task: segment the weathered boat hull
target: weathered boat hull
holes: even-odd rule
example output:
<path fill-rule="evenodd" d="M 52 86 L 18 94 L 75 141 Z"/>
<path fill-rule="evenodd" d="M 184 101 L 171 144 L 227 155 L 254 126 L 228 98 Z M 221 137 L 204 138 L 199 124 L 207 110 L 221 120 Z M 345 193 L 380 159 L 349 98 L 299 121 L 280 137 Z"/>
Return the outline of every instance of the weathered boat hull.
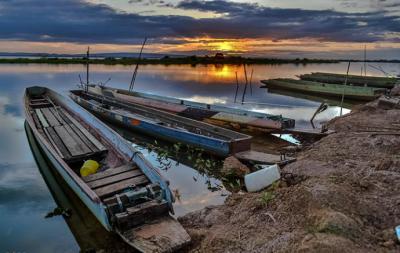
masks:
<path fill-rule="evenodd" d="M 108 121 L 120 124 L 131 129 L 142 132 L 148 135 L 157 137 L 167 141 L 184 143 L 201 148 L 208 152 L 222 156 L 225 156 L 250 149 L 251 141 L 251 137 L 247 135 L 242 134 L 196 121 L 188 119 L 171 114 L 157 111 L 149 109 L 141 108 L 149 113 L 154 113 L 160 116 L 183 124 L 187 124 L 191 127 L 195 127 L 201 132 L 203 128 L 217 133 L 225 138 L 216 138 L 213 136 L 206 136 L 207 133 L 199 134 L 176 128 L 165 125 L 161 122 L 157 123 L 150 118 L 146 118 L 133 113 L 124 113 L 114 110 L 106 109 L 100 105 L 89 100 L 82 98 L 82 91 L 71 91 L 70 96 L 76 103 L 93 112 L 100 117 Z M 129 110 L 130 108 L 135 109 L 133 106 L 126 105 L 103 98 L 102 101 L 105 105 L 114 106 L 120 106 L 125 109 Z"/>
<path fill-rule="evenodd" d="M 261 82 L 266 85 L 262 88 L 274 88 L 305 92 L 310 93 L 318 94 L 327 96 L 340 97 L 344 94 L 345 98 L 349 98 L 357 100 L 369 101 L 374 99 L 385 93 L 385 89 L 374 88 L 368 87 L 364 87 L 334 84 L 330 84 L 307 81 L 298 80 L 292 79 L 271 79 L 269 80 L 262 80 Z"/>
<path fill-rule="evenodd" d="M 315 73 L 299 75 L 300 79 L 304 80 L 320 82 L 325 83 L 344 84 L 347 78 L 347 84 L 362 86 L 374 87 L 381 88 L 389 88 L 389 89 L 393 88 L 396 83 L 399 83 L 400 79 L 396 78 L 384 77 L 368 76 L 348 75 L 346 78 L 346 74 L 327 73 L 317 72 Z"/>
<path fill-rule="evenodd" d="M 115 239 L 115 235 L 104 229 L 103 225 L 98 222 L 98 220 L 64 180 L 51 163 L 44 151 L 40 146 L 27 122 L 25 122 L 25 132 L 27 136 L 29 145 L 38 168 L 58 208 L 61 208 L 66 211 L 68 215 L 64 219 L 80 248 L 80 250 L 84 252 L 88 250 L 104 250 L 108 253 L 109 249 L 113 250 L 117 248 L 129 248 L 120 240 L 111 243 L 111 240 Z"/>
<path fill-rule="evenodd" d="M 234 124 L 236 129 L 258 129 L 268 131 L 272 129 L 277 129 L 292 128 L 296 125 L 294 119 L 285 118 L 280 115 L 271 115 L 234 108 L 218 105 L 213 105 L 179 99 L 175 98 L 137 92 L 130 92 L 121 89 L 95 86 L 89 86 L 88 89 L 90 93 L 111 97 L 124 102 L 143 105 L 172 113 L 185 117 L 210 123 L 218 122 L 227 123 L 223 126 L 229 126 L 229 124 Z M 224 125 L 220 123 L 219 125 Z"/>
<path fill-rule="evenodd" d="M 103 143 L 107 143 L 108 147 L 112 149 L 112 152 L 117 152 L 118 159 L 129 162 L 133 161 L 140 170 L 141 177 L 146 177 L 148 184 L 154 184 L 158 186 L 162 189 L 162 199 L 158 203 L 162 203 L 166 208 L 160 210 L 163 216 L 168 217 L 179 226 L 181 225 L 169 215 L 168 210 L 173 212 L 172 204 L 173 200 L 173 196 L 166 181 L 162 177 L 148 161 L 144 158 L 142 154 L 135 149 L 127 142 L 115 132 L 104 124 L 91 114 L 72 101 L 46 88 L 40 87 L 32 87 L 27 89 L 25 97 L 25 110 L 27 126 L 31 130 L 27 133 L 33 135 L 51 165 L 62 178 L 68 186 L 80 199 L 106 230 L 116 232 L 120 231 L 114 221 L 110 220 L 110 207 L 105 204 L 109 205 L 109 195 L 100 195 L 100 192 L 91 187 L 92 184 L 77 175 L 67 163 L 67 158 L 61 158 L 56 146 L 50 143 L 49 139 L 43 135 L 43 130 L 48 131 L 49 126 L 45 127 L 42 122 L 42 128 L 38 129 L 33 116 L 29 97 L 39 94 L 44 94 L 55 104 L 59 107 L 66 110 L 70 116 L 73 115 L 94 131 L 101 139 Z M 182 246 L 191 239 L 183 229 L 185 236 L 185 241 L 178 241 L 182 238 L 171 238 L 171 243 L 178 244 Z M 140 250 L 140 247 L 126 237 L 122 239 L 129 241 L 130 245 Z M 108 185 L 104 182 L 105 187 L 98 189 L 104 189 L 110 186 L 114 187 L 114 183 L 119 181 L 109 181 Z M 122 230 L 126 233 L 138 227 L 127 227 Z M 114 173 L 112 169 L 99 173 L 103 176 L 107 172 Z M 120 190 L 127 190 L 127 186 L 120 185 Z M 164 249 L 160 247 L 160 252 L 169 251 L 169 248 Z M 144 222 L 132 221 L 136 224 L 141 224 Z M 152 244 L 151 239 L 147 238 L 149 241 L 146 243 Z M 126 171 L 131 170 L 128 166 Z M 112 189 L 114 192 L 119 190 Z M 140 204 L 137 208 L 140 210 Z M 117 218 L 113 215 L 112 218 Z M 99 181 L 92 181 L 99 183 Z"/>

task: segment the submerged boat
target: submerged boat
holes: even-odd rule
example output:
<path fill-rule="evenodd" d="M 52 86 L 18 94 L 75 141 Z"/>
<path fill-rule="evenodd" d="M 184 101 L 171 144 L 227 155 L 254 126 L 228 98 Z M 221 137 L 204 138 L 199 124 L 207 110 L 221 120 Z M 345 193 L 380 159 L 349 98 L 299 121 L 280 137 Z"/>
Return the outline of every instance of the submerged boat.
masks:
<path fill-rule="evenodd" d="M 26 89 L 24 100 L 26 121 L 33 135 L 49 161 L 64 180 L 107 231 L 115 232 L 127 243 L 142 252 L 170 252 L 178 249 L 189 243 L 190 237 L 180 224 L 169 214 L 173 212 L 173 196 L 169 188 L 168 184 L 158 172 L 143 156 L 121 137 L 95 117 L 72 101 L 49 89 L 35 86 Z M 99 165 L 98 170 L 88 176 L 82 173 L 82 166 L 87 160 L 96 161 Z"/>
<path fill-rule="evenodd" d="M 395 85 L 400 83 L 400 78 L 388 77 L 367 76 L 355 75 L 350 75 L 346 76 L 346 74 L 329 73 L 319 72 L 313 72 L 315 73 L 299 75 L 299 78 L 303 80 L 320 82 L 325 83 L 344 84 L 347 77 L 347 84 L 361 86 L 373 87 L 382 88 L 387 88 L 392 89 Z"/>
<path fill-rule="evenodd" d="M 188 118 L 206 122 L 211 124 L 235 129 L 236 130 L 259 130 L 268 132 L 281 129 L 292 128 L 296 125 L 293 119 L 286 118 L 279 115 L 273 115 L 245 110 L 218 105 L 214 105 L 190 101 L 169 97 L 137 92 L 130 92 L 126 90 L 95 85 L 88 85 L 88 93 L 99 95 L 115 98 L 114 99 L 124 103 L 135 104 L 141 105 L 165 111 Z"/>
<path fill-rule="evenodd" d="M 300 91 L 308 93 L 312 93 L 321 95 L 337 97 L 342 97 L 343 93 L 345 98 L 368 101 L 376 98 L 385 93 L 386 89 L 368 87 L 352 86 L 349 85 L 331 84 L 307 81 L 291 79 L 281 78 L 277 79 L 262 80 L 261 82 L 266 85 L 261 88 L 276 88 L 290 90 Z"/>
<path fill-rule="evenodd" d="M 72 90 L 69 96 L 77 103 L 83 107 L 93 112 L 101 118 L 113 122 L 118 123 L 126 127 L 143 132 L 151 136 L 155 136 L 168 141 L 184 143 L 201 148 L 208 152 L 222 156 L 226 156 L 250 149 L 251 141 L 251 136 L 236 132 L 226 129 L 166 112 L 143 106 L 123 103 L 108 97 L 91 94 L 81 90 Z"/>

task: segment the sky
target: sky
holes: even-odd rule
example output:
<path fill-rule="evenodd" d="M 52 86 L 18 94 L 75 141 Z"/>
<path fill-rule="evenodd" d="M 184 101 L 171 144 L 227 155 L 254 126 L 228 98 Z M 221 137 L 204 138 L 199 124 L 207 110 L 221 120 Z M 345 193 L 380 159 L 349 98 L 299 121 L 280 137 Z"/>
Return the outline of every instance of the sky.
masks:
<path fill-rule="evenodd" d="M 303 57 L 312 58 L 345 58 L 362 59 L 365 45 L 370 59 L 400 59 L 400 0 L 263 0 L 259 1 L 213 0 L 36 0 L 0 0 L 0 52 L 82 53 L 89 44 L 94 52 L 137 52 L 145 36 L 149 39 L 145 51 L 149 53 L 200 55 L 212 55 L 218 52 L 234 55 L 291 58 Z"/>

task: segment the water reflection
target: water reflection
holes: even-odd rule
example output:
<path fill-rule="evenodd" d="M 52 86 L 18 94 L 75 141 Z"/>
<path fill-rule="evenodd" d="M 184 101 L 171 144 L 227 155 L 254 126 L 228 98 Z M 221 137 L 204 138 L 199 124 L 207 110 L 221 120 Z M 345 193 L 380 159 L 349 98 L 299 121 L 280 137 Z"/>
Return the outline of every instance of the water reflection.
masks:
<path fill-rule="evenodd" d="M 178 217 L 195 210 L 199 210 L 208 205 L 215 205 L 222 204 L 229 192 L 225 190 L 221 181 L 215 178 L 212 172 L 204 171 L 199 171 L 193 168 L 195 164 L 186 157 L 164 158 L 161 165 L 160 163 L 158 155 L 150 149 L 143 146 L 143 143 L 154 143 L 154 139 L 152 138 L 129 131 L 114 125 L 109 125 L 127 140 L 131 141 L 133 146 L 141 151 L 146 158 L 157 168 L 159 168 L 159 172 L 170 182 L 170 187 L 178 201 L 174 202 L 175 216 Z M 157 146 L 163 147 L 169 145 L 169 144 L 157 139 Z M 164 165 L 168 162 L 168 166 Z"/>
<path fill-rule="evenodd" d="M 95 251 L 103 250 L 109 252 L 114 249 L 118 249 L 122 251 L 124 249 L 129 250 L 129 247 L 115 234 L 106 231 L 91 212 L 73 191 L 65 182 L 48 160 L 34 137 L 32 132 L 26 124 L 26 132 L 32 153 L 34 157 L 39 170 L 51 194 L 57 205 L 57 209 L 65 210 L 66 215 L 61 215 L 67 224 L 82 252 Z M 46 219 L 53 219 L 56 217 L 54 216 Z"/>
<path fill-rule="evenodd" d="M 54 217 L 50 219 L 44 219 L 45 214 L 60 205 L 54 201 L 34 162 L 24 131 L 24 120 L 22 100 L 24 88 L 34 85 L 43 85 L 62 93 L 67 94 L 68 89 L 74 89 L 79 82 L 78 75 L 84 76 L 86 66 L 80 65 L 8 64 L 1 64 L 0 69 L 0 220 L 0 251 L 39 252 L 77 252 L 80 248 L 62 217 Z M 308 97 L 296 97 L 286 94 L 277 94 L 258 88 L 260 79 L 283 77 L 294 77 L 299 74 L 317 71 L 326 71 L 344 73 L 347 66 L 346 62 L 339 64 L 283 65 L 267 65 L 247 66 L 249 74 L 253 68 L 253 95 L 244 97 L 247 104 L 233 104 L 236 85 L 235 71 L 237 71 L 240 84 L 239 94 L 243 93 L 244 83 L 243 66 L 229 65 L 198 65 L 194 67 L 189 65 L 149 65 L 140 67 L 135 87 L 139 91 L 211 103 L 224 103 L 231 106 L 282 115 L 296 119 L 298 126 L 307 126 L 312 115 L 320 103 Z M 214 186 L 220 184 L 218 180 L 193 170 L 189 164 L 180 164 L 162 172 L 171 182 L 171 188 L 178 191 L 180 199 L 175 206 L 177 216 L 207 205 L 222 203 L 224 191 L 209 191 L 208 186 L 209 182 Z M 126 89 L 130 82 L 133 66 L 119 66 L 93 65 L 91 69 L 91 81 L 95 83 L 103 82 L 111 77 L 111 81 L 106 85 Z M 328 120 L 339 114 L 340 108 L 332 107 L 316 117 L 317 123 Z M 381 64 L 384 69 L 400 69 L 400 64 Z M 353 63 L 350 73 L 358 74 L 361 66 Z M 369 74 L 382 75 L 377 71 L 369 68 Z M 154 154 L 148 153 L 149 158 L 155 159 Z"/>

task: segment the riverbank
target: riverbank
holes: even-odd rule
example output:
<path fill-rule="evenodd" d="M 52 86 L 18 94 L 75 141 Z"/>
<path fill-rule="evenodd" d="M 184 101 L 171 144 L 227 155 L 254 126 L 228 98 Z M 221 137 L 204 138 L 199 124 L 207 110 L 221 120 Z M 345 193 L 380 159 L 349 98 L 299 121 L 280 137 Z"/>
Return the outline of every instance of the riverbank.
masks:
<path fill-rule="evenodd" d="M 191 235 L 193 242 L 186 252 L 362 252 L 399 252 L 400 245 L 395 236 L 394 227 L 400 224 L 400 154 L 400 109 L 385 110 L 379 107 L 377 101 L 356 107 L 350 114 L 336 118 L 327 123 L 328 128 L 337 131 L 297 153 L 297 161 L 281 169 L 284 180 L 270 188 L 258 193 L 235 193 L 228 197 L 224 205 L 211 207 L 183 216 L 180 221 Z"/>

